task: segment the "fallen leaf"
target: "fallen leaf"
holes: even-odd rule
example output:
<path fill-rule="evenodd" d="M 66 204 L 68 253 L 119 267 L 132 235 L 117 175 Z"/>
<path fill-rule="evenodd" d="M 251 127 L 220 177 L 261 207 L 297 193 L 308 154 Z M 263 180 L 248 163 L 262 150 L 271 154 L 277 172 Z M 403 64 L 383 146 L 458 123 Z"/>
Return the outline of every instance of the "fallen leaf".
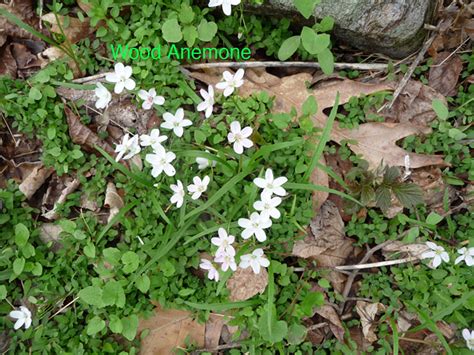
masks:
<path fill-rule="evenodd" d="M 221 336 L 222 329 L 225 323 L 224 315 L 213 313 L 211 313 L 207 322 L 205 326 L 205 347 L 210 349 L 215 348 L 219 345 L 220 336 Z"/>
<path fill-rule="evenodd" d="M 226 284 L 230 292 L 230 301 L 241 301 L 246 300 L 256 295 L 264 292 L 268 283 L 268 274 L 266 270 L 262 268 L 259 274 L 254 273 L 251 268 L 241 269 L 243 268 L 238 268 L 228 280 Z"/>
<path fill-rule="evenodd" d="M 430 69 L 429 74 L 429 86 L 445 96 L 453 96 L 457 94 L 456 86 L 458 82 L 459 76 L 463 68 L 463 64 L 461 59 L 457 54 L 453 55 L 449 52 L 442 52 L 437 55 L 436 59 Z"/>
<path fill-rule="evenodd" d="M 29 50 L 27 46 L 19 43 L 11 43 L 11 50 L 12 54 L 15 59 L 18 69 L 28 69 L 33 68 L 40 67 L 40 63 L 41 64 L 36 55 L 35 55 Z"/>
<path fill-rule="evenodd" d="M 337 206 L 331 201 L 326 200 L 321 207 L 320 212 L 310 223 L 310 227 L 311 233 L 303 240 L 296 241 L 293 247 L 292 254 L 299 257 L 315 259 L 319 267 L 332 267 L 346 264 L 345 260 L 354 251 L 353 240 L 346 237 L 344 233 L 344 224 L 338 210 Z M 337 291 L 342 292 L 345 280 L 345 276 L 337 272 L 331 271 L 328 276 L 331 283 Z"/>
<path fill-rule="evenodd" d="M 382 252 L 386 259 L 389 259 L 405 257 L 415 257 L 422 260 L 421 256 L 424 252 L 430 250 L 426 244 L 422 243 L 405 244 L 405 243 L 398 241 L 393 241 L 389 243 L 382 248 Z"/>
<path fill-rule="evenodd" d="M 69 134 L 73 143 L 79 144 L 84 150 L 98 154 L 100 154 L 95 150 L 95 146 L 99 146 L 101 148 L 114 158 L 115 153 L 112 147 L 106 142 L 101 139 L 91 130 L 80 122 L 80 120 L 72 111 L 69 107 L 65 106 L 65 112 L 67 117 L 67 121 L 69 128 Z"/>
<path fill-rule="evenodd" d="M 362 328 L 363 333 L 365 338 L 371 343 L 377 341 L 377 337 L 374 330 L 376 329 L 375 319 L 377 314 L 385 310 L 385 306 L 380 303 L 371 303 L 363 301 L 356 301 L 356 311 L 360 317 Z"/>
<path fill-rule="evenodd" d="M 104 207 L 109 209 L 109 215 L 107 220 L 107 224 L 108 223 L 118 214 L 120 210 L 124 205 L 124 203 L 122 197 L 118 194 L 115 186 L 112 182 L 108 182 L 106 190 L 104 205 Z"/>
<path fill-rule="evenodd" d="M 302 106 L 309 95 L 313 95 L 318 103 L 318 112 L 312 117 L 315 125 L 321 128 L 325 126 L 328 116 L 323 112 L 334 105 L 336 94 L 339 93 L 339 105 L 345 104 L 351 98 L 391 89 L 389 85 L 383 84 L 371 84 L 352 81 L 347 79 L 323 83 L 311 92 L 306 87 L 306 83 L 311 81 L 311 75 L 307 73 L 300 73 L 295 75 L 279 78 L 264 71 L 260 72 L 258 83 L 254 76 L 250 78 L 247 70 L 246 80 L 239 90 L 239 94 L 245 97 L 250 95 L 254 92 L 264 90 L 275 96 L 274 113 L 289 113 L 293 106 L 300 115 Z M 404 155 L 409 155 L 411 159 L 413 168 L 429 165 L 446 165 L 441 156 L 433 155 L 423 155 L 408 152 L 396 145 L 397 141 L 410 135 L 431 132 L 428 127 L 423 128 L 408 124 L 370 123 L 362 124 L 355 130 L 343 129 L 335 122 L 329 138 L 339 144 L 345 141 L 358 141 L 354 144 L 349 144 L 350 149 L 355 153 L 360 155 L 369 162 L 370 168 L 375 169 L 382 161 L 388 166 L 404 166 Z M 213 74 L 194 72 L 189 75 L 208 84 L 214 85 L 221 80 L 214 70 Z"/>
<path fill-rule="evenodd" d="M 39 233 L 39 237 L 42 242 L 46 244 L 52 241 L 52 245 L 51 249 L 55 252 L 62 248 L 61 239 L 60 234 L 63 230 L 61 226 L 50 223 L 43 223 L 40 228 Z"/>
<path fill-rule="evenodd" d="M 436 119 L 437 116 L 432 107 L 432 100 L 437 99 L 447 105 L 445 97 L 431 87 L 416 80 L 409 80 L 407 84 L 393 105 L 391 109 L 384 109 L 381 113 L 385 119 L 385 122 L 392 123 L 407 123 L 416 125 L 422 127 L 429 127 L 432 121 Z M 395 90 L 399 82 L 394 82 L 390 84 L 391 88 Z"/>
<path fill-rule="evenodd" d="M 16 0 L 14 1 L 10 1 L 9 4 L 10 5 L 0 4 L 0 7 L 16 16 L 28 24 L 41 32 L 41 29 L 38 28 L 38 21 L 37 21 L 33 6 L 33 2 L 30 0 Z M 10 22 L 4 17 L 0 16 L 0 36 L 5 37 L 10 36 L 14 38 L 35 39 L 37 38 L 28 31 Z"/>
<path fill-rule="evenodd" d="M 0 76 L 9 76 L 14 79 L 18 78 L 17 77 L 17 65 L 15 59 L 12 54 L 11 50 L 11 46 L 7 45 L 2 48 L 0 48 Z"/>
<path fill-rule="evenodd" d="M 175 354 L 174 349 L 178 347 L 185 348 L 187 338 L 199 347 L 204 346 L 205 330 L 205 325 L 194 321 L 190 312 L 174 309 L 164 310 L 157 308 L 152 318 L 140 320 L 138 328 L 138 333 L 148 328 L 151 332 L 142 340 L 140 354 L 143 355 L 171 355 Z"/>
<path fill-rule="evenodd" d="M 330 329 L 337 339 L 342 342 L 344 341 L 344 328 L 338 315 L 335 309 L 331 306 L 326 304 L 322 306 L 315 309 L 315 313 L 316 313 L 328 321 Z"/>
<path fill-rule="evenodd" d="M 358 353 L 364 352 L 365 353 L 369 351 L 369 350 L 372 346 L 370 342 L 366 339 L 360 327 L 353 327 L 349 329 L 349 331 L 350 339 L 356 343 L 357 347 Z"/>
<path fill-rule="evenodd" d="M 320 169 L 316 168 L 313 171 L 310 176 L 310 182 L 316 185 L 322 186 L 329 187 L 329 178 L 327 173 Z M 319 211 L 322 205 L 327 199 L 329 197 L 329 193 L 325 191 L 315 191 L 312 195 L 313 203 L 313 210 Z M 324 166 L 326 166 L 326 163 L 324 155 L 322 153 L 319 163 Z"/>
<path fill-rule="evenodd" d="M 55 170 L 52 168 L 48 168 L 43 165 L 39 165 L 33 169 L 33 170 L 25 179 L 19 186 L 19 190 L 25 195 L 27 199 L 31 198 L 34 194 L 41 186 L 52 173 Z"/>
<path fill-rule="evenodd" d="M 49 211 L 42 214 L 43 217 L 49 220 L 55 220 L 59 218 L 59 216 L 57 212 L 57 208 L 58 206 L 66 201 L 68 195 L 75 191 L 80 185 L 80 183 L 79 179 L 75 178 L 74 179 L 70 178 L 68 182 L 66 183 L 64 188 L 61 192 L 60 196 L 57 199 L 52 210 Z"/>
<path fill-rule="evenodd" d="M 53 13 L 49 13 L 41 16 L 41 20 L 47 22 L 51 24 L 51 31 L 60 34 L 64 34 L 67 39 L 72 43 L 76 43 L 82 39 L 86 38 L 95 31 L 95 27 L 90 26 L 90 22 L 89 18 L 85 18 L 82 22 L 77 18 L 69 17 L 71 16 L 56 15 Z"/>

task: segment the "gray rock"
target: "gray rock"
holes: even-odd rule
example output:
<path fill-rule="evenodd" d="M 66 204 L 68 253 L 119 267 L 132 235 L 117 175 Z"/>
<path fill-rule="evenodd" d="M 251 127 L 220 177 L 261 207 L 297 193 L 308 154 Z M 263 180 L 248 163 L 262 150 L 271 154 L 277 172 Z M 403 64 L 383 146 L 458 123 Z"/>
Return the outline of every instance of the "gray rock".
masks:
<path fill-rule="evenodd" d="M 322 0 L 320 4 L 315 7 L 314 17 L 319 20 L 326 16 L 331 16 L 335 21 L 335 27 L 333 34 L 336 38 L 352 46 L 368 51 L 382 53 L 397 58 L 402 58 L 412 53 L 421 47 L 426 32 L 423 28 L 424 24 L 430 22 L 434 15 L 436 0 Z M 257 12 L 263 11 L 267 13 L 289 15 L 296 19 L 295 15 L 297 11 L 292 0 L 268 0 Z M 304 23 L 303 16 L 299 20 Z"/>

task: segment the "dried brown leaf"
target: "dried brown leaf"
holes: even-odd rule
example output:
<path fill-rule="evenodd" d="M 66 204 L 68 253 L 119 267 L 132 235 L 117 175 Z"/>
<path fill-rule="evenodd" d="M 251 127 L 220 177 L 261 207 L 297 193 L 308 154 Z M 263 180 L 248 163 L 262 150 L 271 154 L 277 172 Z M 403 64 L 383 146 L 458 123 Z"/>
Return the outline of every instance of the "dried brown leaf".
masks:
<path fill-rule="evenodd" d="M 28 47 L 22 44 L 18 43 L 11 43 L 11 50 L 12 54 L 15 59 L 18 69 L 28 69 L 38 67 L 40 67 L 41 62 L 28 48 Z"/>
<path fill-rule="evenodd" d="M 205 326 L 205 348 L 214 348 L 219 345 L 219 341 L 224 323 L 225 325 L 224 315 L 219 314 L 211 313 L 207 322 Z"/>
<path fill-rule="evenodd" d="M 79 118 L 75 115 L 69 107 L 65 106 L 65 112 L 67 117 L 67 121 L 69 128 L 69 134 L 73 142 L 80 145 L 84 150 L 98 154 L 99 153 L 95 150 L 95 146 L 98 146 L 108 153 L 108 154 L 115 157 L 115 153 L 112 147 L 106 142 L 101 139 L 91 130 L 80 122 Z"/>
<path fill-rule="evenodd" d="M 205 332 L 205 325 L 193 320 L 191 312 L 173 309 L 165 310 L 157 308 L 154 315 L 150 318 L 139 322 L 138 333 L 148 328 L 151 332 L 141 341 L 141 355 L 173 355 L 175 347 L 186 347 L 186 337 L 199 347 L 204 346 Z"/>
<path fill-rule="evenodd" d="M 382 252 L 386 259 L 390 259 L 404 257 L 415 257 L 421 260 L 421 256 L 424 252 L 429 250 L 428 245 L 420 243 L 406 244 L 402 242 L 398 241 L 393 241 L 389 243 L 382 248 Z"/>
<path fill-rule="evenodd" d="M 437 55 L 436 59 L 430 69 L 429 74 L 429 86 L 445 96 L 451 96 L 456 95 L 457 91 L 456 88 L 460 74 L 463 68 L 463 64 L 461 59 L 457 54 L 453 55 L 449 52 L 442 52 Z"/>
<path fill-rule="evenodd" d="M 52 241 L 52 250 L 55 252 L 62 248 L 60 233 L 63 231 L 61 226 L 50 223 L 43 223 L 40 228 L 39 233 L 39 237 L 42 242 L 46 244 Z"/>
<path fill-rule="evenodd" d="M 357 301 L 356 306 L 356 311 L 360 317 L 362 328 L 363 333 L 365 338 L 371 343 L 377 341 L 377 337 L 375 333 L 376 325 L 374 324 L 375 320 L 377 314 L 385 310 L 385 306 L 380 303 L 371 303 L 363 301 Z"/>
<path fill-rule="evenodd" d="M 336 311 L 332 306 L 328 305 L 324 305 L 315 309 L 315 313 L 316 313 L 328 321 L 330 329 L 338 340 L 342 342 L 344 341 L 344 328 L 338 315 Z"/>
<path fill-rule="evenodd" d="M 94 27 L 90 26 L 90 19 L 86 18 L 81 22 L 78 18 L 68 17 L 70 16 L 56 15 L 53 13 L 49 13 L 41 16 L 41 20 L 42 20 L 51 24 L 51 31 L 60 34 L 64 33 L 64 34 L 71 43 L 75 43 L 87 37 L 87 36 L 95 31 Z M 66 27 L 66 23 L 68 26 Z"/>
<path fill-rule="evenodd" d="M 25 179 L 19 186 L 19 190 L 25 195 L 27 199 L 31 198 L 34 194 L 41 186 L 52 173 L 55 169 L 42 166 L 44 165 L 39 165 L 33 169 L 33 170 Z"/>
<path fill-rule="evenodd" d="M 7 45 L 2 48 L 0 48 L 0 76 L 9 76 L 14 79 L 18 78 L 17 77 L 17 65 L 11 51 L 11 46 Z"/>
<path fill-rule="evenodd" d="M 230 301 L 239 301 L 246 300 L 260 293 L 260 294 L 264 292 L 268 283 L 268 274 L 266 270 L 262 268 L 259 274 L 254 273 L 251 268 L 241 269 L 243 268 L 238 268 L 229 279 L 226 285 L 230 292 Z"/>
<path fill-rule="evenodd" d="M 49 211 L 42 214 L 43 217 L 50 220 L 55 220 L 59 218 L 59 215 L 56 210 L 57 210 L 57 206 L 65 202 L 68 195 L 75 191 L 80 185 L 80 183 L 79 179 L 75 178 L 74 179 L 70 178 L 68 182 L 66 182 L 65 186 L 62 190 L 54 205 L 53 209 Z"/>
<path fill-rule="evenodd" d="M 110 181 L 107 185 L 104 204 L 104 207 L 109 209 L 110 210 L 107 222 L 108 223 L 118 214 L 120 210 L 124 205 L 123 199 L 122 198 L 117 192 L 115 185 L 111 182 Z"/>
<path fill-rule="evenodd" d="M 331 267 L 344 265 L 347 258 L 354 250 L 353 244 L 353 240 L 345 237 L 344 230 L 344 224 L 338 210 L 337 206 L 331 201 L 327 200 L 321 207 L 320 212 L 310 223 L 310 229 L 312 233 L 303 240 L 296 241 L 293 247 L 292 254 L 299 257 L 306 258 L 311 258 L 317 261 L 318 266 L 325 267 Z M 335 289 L 341 292 L 344 286 L 345 276 L 333 271 L 327 276 Z"/>

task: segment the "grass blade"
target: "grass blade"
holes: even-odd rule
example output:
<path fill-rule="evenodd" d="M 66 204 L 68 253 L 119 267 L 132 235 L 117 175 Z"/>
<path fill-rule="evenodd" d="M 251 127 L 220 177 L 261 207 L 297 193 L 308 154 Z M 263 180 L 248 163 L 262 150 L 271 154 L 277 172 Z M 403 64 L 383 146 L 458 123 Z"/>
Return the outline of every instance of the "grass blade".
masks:
<path fill-rule="evenodd" d="M 358 200 L 347 194 L 334 189 L 328 188 L 324 186 L 317 185 L 309 183 L 308 184 L 298 183 L 285 183 L 284 187 L 291 190 L 291 189 L 298 190 L 304 190 L 321 191 L 331 193 L 347 199 L 359 205 L 363 206 Z"/>

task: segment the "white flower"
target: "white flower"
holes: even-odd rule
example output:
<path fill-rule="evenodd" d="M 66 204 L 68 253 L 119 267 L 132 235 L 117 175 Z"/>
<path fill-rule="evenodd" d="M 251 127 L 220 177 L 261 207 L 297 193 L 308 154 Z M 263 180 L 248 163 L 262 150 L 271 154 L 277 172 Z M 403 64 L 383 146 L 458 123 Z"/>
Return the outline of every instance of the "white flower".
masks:
<path fill-rule="evenodd" d="M 116 161 L 118 161 L 123 158 L 125 160 L 132 158 L 136 154 L 140 153 L 141 149 L 139 145 L 138 138 L 140 138 L 136 135 L 131 138 L 130 139 L 128 134 L 127 134 L 123 136 L 121 143 L 116 145 L 115 152 L 118 153 L 116 157 Z"/>
<path fill-rule="evenodd" d="M 158 128 L 156 128 L 151 131 L 149 135 L 144 134 L 140 136 L 140 142 L 142 146 L 151 146 L 155 151 L 156 147 L 161 146 L 162 146 L 161 143 L 167 140 L 168 137 L 163 135 L 164 136 L 160 136 L 160 132 Z"/>
<path fill-rule="evenodd" d="M 124 88 L 128 90 L 133 90 L 135 87 L 135 81 L 131 78 L 132 72 L 132 68 L 129 66 L 125 66 L 121 63 L 117 63 L 114 67 L 115 71 L 106 75 L 105 79 L 109 82 L 115 83 L 114 91 L 116 94 L 120 94 Z"/>
<path fill-rule="evenodd" d="M 96 84 L 97 86 L 95 90 L 94 91 L 96 97 L 98 98 L 95 104 L 96 109 L 103 109 L 107 107 L 110 102 L 112 98 L 112 95 L 100 82 Z"/>
<path fill-rule="evenodd" d="M 179 108 L 174 115 L 168 112 L 163 114 L 163 119 L 166 121 L 161 124 L 162 128 L 168 129 L 172 129 L 175 135 L 181 138 L 185 130 L 182 128 L 192 125 L 192 122 L 188 119 L 184 119 L 184 110 L 181 108 Z"/>
<path fill-rule="evenodd" d="M 234 91 L 237 88 L 243 85 L 244 81 L 243 79 L 244 73 L 244 68 L 243 70 L 242 68 L 237 70 L 237 71 L 233 76 L 232 73 L 228 71 L 224 71 L 223 76 L 223 81 L 220 82 L 215 85 L 219 89 L 224 90 L 223 94 L 226 97 L 230 96 Z"/>
<path fill-rule="evenodd" d="M 260 272 L 261 267 L 267 268 L 270 264 L 269 260 L 265 257 L 263 250 L 260 248 L 253 250 L 252 254 L 246 254 L 241 256 L 240 260 L 239 267 L 244 268 L 244 269 L 249 267 L 250 266 L 255 274 L 259 274 Z"/>
<path fill-rule="evenodd" d="M 468 248 L 464 247 L 458 250 L 457 249 L 458 254 L 462 254 L 455 260 L 455 264 L 457 264 L 464 260 L 467 266 L 474 266 L 474 247 L 473 247 Z"/>
<path fill-rule="evenodd" d="M 256 212 L 254 212 L 250 215 L 250 219 L 242 218 L 238 219 L 238 225 L 244 229 L 241 235 L 243 239 L 249 239 L 253 234 L 260 243 L 266 240 L 266 234 L 264 229 L 271 227 L 272 223 L 268 217 L 266 218 Z"/>
<path fill-rule="evenodd" d="M 231 132 L 227 135 L 229 143 L 233 143 L 233 147 L 234 151 L 238 154 L 242 154 L 244 149 L 245 148 L 249 148 L 253 146 L 253 142 L 247 137 L 250 137 L 252 133 L 252 128 L 248 126 L 242 129 L 239 122 L 234 121 L 230 124 L 230 128 Z"/>
<path fill-rule="evenodd" d="M 201 259 L 200 269 L 201 268 L 205 270 L 208 270 L 208 278 L 211 280 L 219 281 L 219 273 L 218 271 L 210 261 L 206 259 Z"/>
<path fill-rule="evenodd" d="M 175 185 L 173 184 L 169 186 L 174 193 L 171 198 L 170 201 L 172 204 L 176 204 L 176 207 L 179 208 L 183 205 L 185 193 L 184 187 L 181 181 L 177 179 L 177 184 Z"/>
<path fill-rule="evenodd" d="M 202 193 L 206 191 L 210 180 L 209 176 L 206 175 L 201 181 L 201 178 L 197 176 L 196 175 L 193 179 L 193 183 L 195 184 L 190 184 L 187 188 L 190 194 L 191 192 L 192 194 L 191 198 L 194 200 L 198 199 L 201 195 Z"/>
<path fill-rule="evenodd" d="M 211 243 L 218 247 L 216 254 L 226 254 L 235 255 L 235 251 L 232 245 L 235 241 L 235 237 L 232 235 L 228 235 L 227 231 L 223 228 L 219 228 L 218 231 L 218 236 L 220 237 L 214 237 L 211 239 Z"/>
<path fill-rule="evenodd" d="M 146 154 L 145 160 L 152 165 L 152 171 L 151 173 L 153 177 L 157 177 L 164 171 L 166 175 L 170 176 L 174 176 L 176 172 L 175 168 L 170 164 L 177 156 L 172 152 L 166 152 L 162 146 L 157 146 L 153 154 Z"/>
<path fill-rule="evenodd" d="M 149 91 L 141 90 L 139 90 L 138 95 L 143 100 L 142 107 L 143 109 L 147 110 L 152 108 L 153 104 L 159 105 L 163 105 L 165 101 L 164 97 L 162 96 L 157 96 L 156 91 L 153 87 Z"/>
<path fill-rule="evenodd" d="M 32 321 L 32 317 L 31 313 L 29 309 L 23 306 L 20 306 L 20 310 L 15 310 L 10 312 L 9 315 L 12 318 L 16 319 L 16 321 L 14 325 L 14 329 L 17 330 L 23 326 L 26 330 L 27 329 L 31 326 Z"/>
<path fill-rule="evenodd" d="M 433 259 L 430 262 L 430 267 L 435 268 L 436 268 L 443 262 L 441 261 L 449 262 L 449 256 L 448 254 L 443 247 L 439 246 L 432 242 L 426 242 L 426 245 L 432 250 L 422 253 L 421 257 L 424 259 L 425 258 L 429 258 Z"/>
<path fill-rule="evenodd" d="M 261 200 L 254 202 L 253 206 L 255 210 L 260 211 L 261 216 L 264 218 L 273 218 L 277 219 L 280 218 L 281 214 L 279 210 L 276 207 L 280 205 L 283 200 L 279 197 L 272 197 L 266 194 L 261 194 Z"/>
<path fill-rule="evenodd" d="M 410 171 L 411 164 L 410 160 L 410 156 L 407 154 L 404 158 L 404 173 L 402 177 L 402 180 L 406 180 L 412 173 L 411 169 Z"/>
<path fill-rule="evenodd" d="M 230 268 L 231 270 L 236 271 L 237 267 L 235 260 L 235 250 L 232 246 L 230 250 L 229 248 L 229 252 L 217 254 L 214 260 L 215 262 L 220 263 L 222 263 L 221 268 L 224 272 L 226 271 Z"/>
<path fill-rule="evenodd" d="M 466 345 L 469 349 L 470 350 L 474 351 L 474 330 L 470 331 L 470 330 L 466 328 L 467 329 L 463 329 L 462 334 L 466 342 Z"/>
<path fill-rule="evenodd" d="M 213 7 L 222 6 L 223 11 L 225 15 L 230 16 L 231 14 L 231 9 L 232 5 L 236 5 L 240 4 L 241 0 L 209 0 L 208 8 L 209 7 Z"/>
<path fill-rule="evenodd" d="M 197 109 L 199 111 L 205 111 L 205 117 L 208 118 L 211 116 L 213 110 L 214 100 L 214 90 L 213 88 L 210 84 L 208 87 L 208 92 L 203 89 L 200 90 L 200 93 L 203 98 L 202 102 L 198 104 Z"/>
<path fill-rule="evenodd" d="M 285 177 L 279 177 L 275 179 L 274 178 L 272 169 L 268 168 L 265 173 L 265 179 L 261 178 L 254 178 L 254 184 L 263 189 L 262 195 L 270 195 L 275 194 L 279 196 L 285 196 L 287 191 L 281 186 L 289 180 Z"/>
<path fill-rule="evenodd" d="M 215 167 L 216 165 L 216 161 L 205 158 L 199 157 L 196 158 L 196 162 L 198 165 L 198 169 L 201 170 L 208 168 L 210 166 Z M 206 152 L 209 152 L 207 149 Z"/>

